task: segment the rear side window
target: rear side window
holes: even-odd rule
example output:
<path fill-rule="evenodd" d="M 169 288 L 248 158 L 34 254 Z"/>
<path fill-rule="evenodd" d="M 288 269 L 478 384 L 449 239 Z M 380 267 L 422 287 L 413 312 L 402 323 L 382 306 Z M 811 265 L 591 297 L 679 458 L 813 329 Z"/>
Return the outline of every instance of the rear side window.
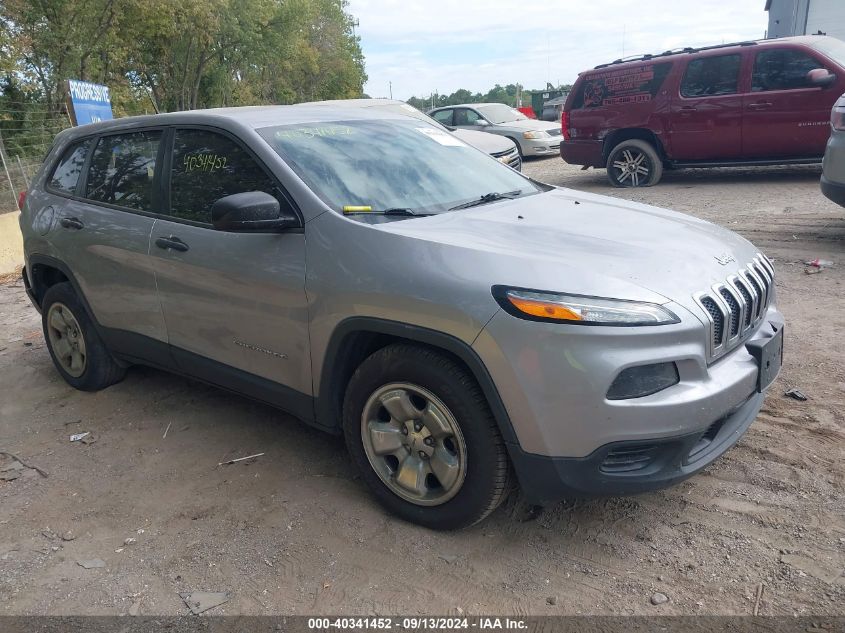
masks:
<path fill-rule="evenodd" d="M 756 55 L 752 77 L 752 92 L 799 89 L 811 87 L 807 80 L 807 74 L 812 70 L 825 67 L 819 61 L 804 52 L 788 49 L 775 49 L 761 52 Z"/>
<path fill-rule="evenodd" d="M 254 191 L 262 191 L 275 196 L 285 206 L 284 198 L 279 195 L 276 184 L 245 150 L 232 140 L 222 135 L 204 130 L 176 130 L 173 150 L 170 189 L 170 215 L 182 219 L 211 224 L 211 208 L 218 199 L 232 194 Z"/>
<path fill-rule="evenodd" d="M 690 61 L 682 81 L 680 89 L 681 95 L 688 98 L 734 94 L 738 93 L 738 86 L 741 61 L 741 54 L 730 54 L 732 55 L 713 56 L 697 59 Z"/>
<path fill-rule="evenodd" d="M 591 108 L 649 102 L 656 96 L 672 66 L 672 62 L 646 63 L 617 70 L 611 65 L 600 71 L 587 73 L 573 96 L 572 109 Z"/>
<path fill-rule="evenodd" d="M 55 168 L 49 181 L 49 187 L 55 190 L 71 194 L 75 193 L 78 181 L 81 174 L 90 144 L 90 139 L 88 139 L 69 146 L 65 151 Z"/>
<path fill-rule="evenodd" d="M 95 148 L 88 173 L 86 185 L 86 198 L 96 201 L 114 204 L 142 211 L 153 211 L 153 185 L 158 151 L 161 138 L 161 131 L 146 131 L 102 137 Z"/>

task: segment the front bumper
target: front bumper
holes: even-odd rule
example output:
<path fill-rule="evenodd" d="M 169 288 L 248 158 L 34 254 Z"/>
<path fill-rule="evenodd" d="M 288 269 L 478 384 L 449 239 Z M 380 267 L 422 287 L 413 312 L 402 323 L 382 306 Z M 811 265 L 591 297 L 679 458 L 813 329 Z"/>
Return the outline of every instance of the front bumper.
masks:
<path fill-rule="evenodd" d="M 691 476 L 727 450 L 748 428 L 762 405 L 763 395 L 757 392 L 758 363 L 745 346 L 752 341 L 767 338 L 784 324 L 782 316 L 772 304 L 758 328 L 745 342 L 709 365 L 702 323 L 675 303 L 666 305 L 675 313 L 686 315 L 679 324 L 644 328 L 608 328 L 569 326 L 520 320 L 506 313 L 498 313 L 486 326 L 473 346 L 490 373 L 508 413 L 513 432 L 504 433 L 520 484 L 527 498 L 541 503 L 574 495 L 629 494 L 667 486 Z M 647 396 L 622 400 L 607 400 L 607 392 L 618 373 L 629 367 L 674 361 L 680 378 L 679 383 Z M 706 437 L 706 448 L 699 444 Z"/>
<path fill-rule="evenodd" d="M 521 140 L 521 149 L 524 156 L 549 156 L 558 154 L 560 150 L 561 136 L 555 136 L 547 139 L 532 140 L 524 139 Z"/>
<path fill-rule="evenodd" d="M 527 502 L 542 505 L 568 498 L 626 495 L 646 492 L 672 486 L 690 477 L 720 457 L 740 439 L 756 417 L 763 403 L 764 394 L 754 394 L 734 411 L 716 421 L 704 430 L 669 438 L 659 438 L 651 441 L 617 442 L 602 446 L 585 458 L 553 458 L 526 453 L 517 447 L 511 447 L 510 455 Z"/>

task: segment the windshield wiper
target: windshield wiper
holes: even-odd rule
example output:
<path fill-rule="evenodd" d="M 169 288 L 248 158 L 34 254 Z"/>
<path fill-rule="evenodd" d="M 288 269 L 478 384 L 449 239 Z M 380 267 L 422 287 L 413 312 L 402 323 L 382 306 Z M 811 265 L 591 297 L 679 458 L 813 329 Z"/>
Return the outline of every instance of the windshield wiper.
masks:
<path fill-rule="evenodd" d="M 432 214 L 419 213 L 409 208 L 389 208 L 382 210 L 366 210 L 344 211 L 344 215 L 375 215 L 394 216 L 417 217 L 426 217 Z"/>
<path fill-rule="evenodd" d="M 473 207 L 504 199 L 513 199 L 523 194 L 522 190 L 515 190 L 508 192 L 491 192 L 483 195 L 479 198 L 450 208 L 449 211 L 464 209 Z"/>

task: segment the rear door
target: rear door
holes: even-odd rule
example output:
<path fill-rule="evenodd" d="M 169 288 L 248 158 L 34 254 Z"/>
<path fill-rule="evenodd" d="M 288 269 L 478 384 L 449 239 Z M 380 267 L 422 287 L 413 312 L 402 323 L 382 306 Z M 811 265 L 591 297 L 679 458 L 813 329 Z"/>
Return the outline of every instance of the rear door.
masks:
<path fill-rule="evenodd" d="M 155 286 L 154 274 L 149 256 L 149 240 L 154 221 L 153 215 L 161 208 L 157 187 L 161 129 L 152 129 L 127 133 L 111 134 L 85 141 L 69 148 L 48 180 L 46 190 L 65 198 L 56 204 L 56 218 L 50 241 L 72 272 L 108 341 L 109 346 L 118 351 L 131 352 L 133 348 L 148 347 L 139 342 L 138 335 L 165 343 L 166 334 Z M 77 179 L 72 176 L 77 170 L 81 176 Z"/>
<path fill-rule="evenodd" d="M 305 289 L 305 231 L 239 233 L 215 230 L 211 224 L 211 206 L 223 196 L 249 191 L 263 191 L 275 196 L 283 206 L 293 207 L 284 191 L 252 153 L 237 138 L 217 129 L 184 127 L 171 130 L 172 148 L 168 150 L 169 202 L 166 208 L 167 217 L 156 220 L 151 245 L 159 296 L 164 313 L 172 354 L 178 366 L 191 375 L 230 387 L 304 415 L 279 396 L 282 384 L 300 394 L 312 394 Z"/>
<path fill-rule="evenodd" d="M 827 68 L 831 73 L 836 70 L 805 49 L 793 47 L 767 47 L 754 55 L 751 92 L 744 96 L 743 141 L 743 155 L 748 158 L 822 157 L 829 134 L 830 110 L 838 95 L 833 89 L 809 85 L 807 78 L 809 71 L 819 68 Z"/>
<path fill-rule="evenodd" d="M 684 70 L 678 89 L 671 102 L 668 130 L 671 159 L 681 161 L 727 160 L 740 157 L 742 152 L 742 79 L 743 55 L 739 52 L 726 54 L 714 54 L 692 57 Z"/>

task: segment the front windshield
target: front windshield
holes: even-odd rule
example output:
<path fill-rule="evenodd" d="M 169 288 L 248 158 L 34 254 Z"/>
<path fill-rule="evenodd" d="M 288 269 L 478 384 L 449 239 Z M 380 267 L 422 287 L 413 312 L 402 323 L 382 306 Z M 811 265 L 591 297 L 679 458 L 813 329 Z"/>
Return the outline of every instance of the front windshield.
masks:
<path fill-rule="evenodd" d="M 488 104 L 490 105 L 477 106 L 476 109 L 484 116 L 486 120 L 492 123 L 504 123 L 519 120 L 526 120 L 529 118 L 515 109 L 503 104 Z"/>
<path fill-rule="evenodd" d="M 812 43 L 811 46 L 840 65 L 845 66 L 845 42 L 835 38 L 830 37 L 826 38 L 820 38 Z"/>
<path fill-rule="evenodd" d="M 267 127 L 257 130 L 262 137 L 318 196 L 332 208 L 342 213 L 352 210 L 377 212 L 395 209 L 406 209 L 417 214 L 439 213 L 494 192 L 524 195 L 539 193 L 542 189 L 520 174 L 468 145 L 439 127 L 411 118 L 398 119 L 337 121 Z"/>

